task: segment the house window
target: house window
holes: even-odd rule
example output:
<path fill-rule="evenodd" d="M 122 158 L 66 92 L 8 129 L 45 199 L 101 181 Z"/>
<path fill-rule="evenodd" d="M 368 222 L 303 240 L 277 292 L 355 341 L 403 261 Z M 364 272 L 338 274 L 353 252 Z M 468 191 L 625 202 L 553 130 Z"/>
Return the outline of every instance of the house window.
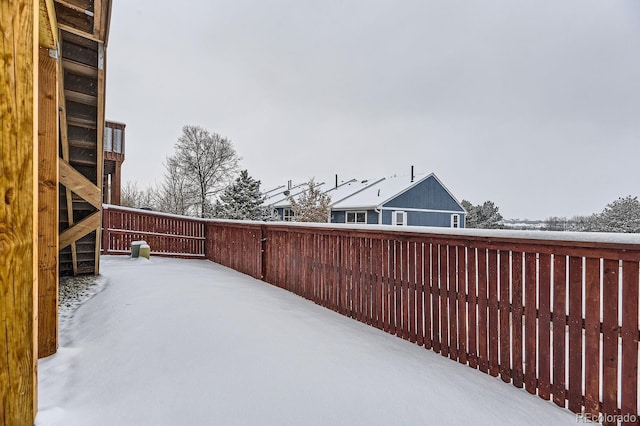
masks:
<path fill-rule="evenodd" d="M 366 216 L 366 211 L 350 211 L 346 212 L 346 223 L 354 223 L 365 224 L 367 223 Z"/>
<path fill-rule="evenodd" d="M 406 212 L 404 211 L 392 211 L 392 225 L 405 226 L 407 223 L 406 216 Z"/>
<path fill-rule="evenodd" d="M 451 217 L 451 227 L 454 228 L 459 228 L 460 226 L 460 218 L 459 214 L 452 214 Z"/>
<path fill-rule="evenodd" d="M 113 137 L 112 133 L 113 129 L 109 127 L 105 127 L 104 140 L 104 150 L 110 152 L 113 150 L 113 146 L 112 141 L 113 141 Z"/>
<path fill-rule="evenodd" d="M 295 214 L 293 210 L 289 208 L 285 208 L 283 211 L 283 220 L 286 221 L 293 221 L 293 219 L 295 216 Z"/>
<path fill-rule="evenodd" d="M 114 129 L 114 132 L 113 151 L 117 153 L 122 153 L 122 129 Z"/>

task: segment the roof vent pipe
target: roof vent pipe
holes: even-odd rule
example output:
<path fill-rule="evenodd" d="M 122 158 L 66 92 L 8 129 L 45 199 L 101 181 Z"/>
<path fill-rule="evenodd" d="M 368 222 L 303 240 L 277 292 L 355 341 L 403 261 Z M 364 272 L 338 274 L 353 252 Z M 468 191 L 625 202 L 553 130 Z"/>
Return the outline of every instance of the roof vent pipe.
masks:
<path fill-rule="evenodd" d="M 292 185 L 292 181 L 290 180 L 288 180 L 288 190 L 290 190 Z"/>
<path fill-rule="evenodd" d="M 411 169 L 411 181 L 413 184 L 414 180 L 414 176 L 415 178 L 414 171 L 414 167 L 412 164 Z"/>
<path fill-rule="evenodd" d="M 337 189 L 338 185 L 338 174 L 335 174 L 335 186 Z"/>

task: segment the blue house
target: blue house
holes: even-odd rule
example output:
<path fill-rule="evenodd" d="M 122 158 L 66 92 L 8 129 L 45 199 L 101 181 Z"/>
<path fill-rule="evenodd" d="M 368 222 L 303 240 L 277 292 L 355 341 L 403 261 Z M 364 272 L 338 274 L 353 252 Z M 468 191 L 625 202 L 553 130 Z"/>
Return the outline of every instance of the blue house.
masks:
<path fill-rule="evenodd" d="M 329 222 L 334 223 L 367 224 L 381 224 L 401 226 L 427 226 L 464 228 L 466 212 L 460 203 L 433 173 L 422 177 L 397 176 L 370 180 L 358 181 L 354 179 L 328 189 L 321 186 L 331 198 Z M 293 216 L 287 196 L 281 196 L 277 202 L 269 203 L 281 220 L 292 220 Z M 287 191 L 293 196 L 304 191 L 305 187 L 298 186 Z M 272 197 L 273 202 L 278 197 Z"/>

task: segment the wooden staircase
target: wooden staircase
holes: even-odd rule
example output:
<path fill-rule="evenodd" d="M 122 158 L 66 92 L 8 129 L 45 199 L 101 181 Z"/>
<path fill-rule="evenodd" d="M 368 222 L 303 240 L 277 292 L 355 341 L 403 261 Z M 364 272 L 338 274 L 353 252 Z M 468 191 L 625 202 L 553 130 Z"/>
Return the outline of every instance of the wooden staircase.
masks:
<path fill-rule="evenodd" d="M 104 81 L 106 36 L 108 32 L 110 2 L 98 0 L 55 0 L 55 6 L 60 32 L 60 51 L 62 68 L 60 74 L 59 88 L 60 106 L 60 143 L 59 176 L 60 180 L 59 203 L 59 270 L 61 275 L 95 274 L 99 272 L 100 237 L 102 201 L 103 152 L 105 86 Z"/>

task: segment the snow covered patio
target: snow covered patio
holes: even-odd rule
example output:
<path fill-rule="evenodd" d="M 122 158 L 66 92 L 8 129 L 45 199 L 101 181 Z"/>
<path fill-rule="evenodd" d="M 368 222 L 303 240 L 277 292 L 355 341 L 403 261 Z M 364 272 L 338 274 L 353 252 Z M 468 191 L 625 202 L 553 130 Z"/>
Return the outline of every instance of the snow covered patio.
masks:
<path fill-rule="evenodd" d="M 60 348 L 57 354 L 39 362 L 39 411 L 36 425 L 285 425 L 330 424 L 334 425 L 501 424 L 576 424 L 575 415 L 513 386 L 392 335 L 340 315 L 286 291 L 208 261 L 159 258 L 133 260 L 127 257 L 103 256 L 101 276 L 91 298 L 74 310 L 61 306 Z"/>

